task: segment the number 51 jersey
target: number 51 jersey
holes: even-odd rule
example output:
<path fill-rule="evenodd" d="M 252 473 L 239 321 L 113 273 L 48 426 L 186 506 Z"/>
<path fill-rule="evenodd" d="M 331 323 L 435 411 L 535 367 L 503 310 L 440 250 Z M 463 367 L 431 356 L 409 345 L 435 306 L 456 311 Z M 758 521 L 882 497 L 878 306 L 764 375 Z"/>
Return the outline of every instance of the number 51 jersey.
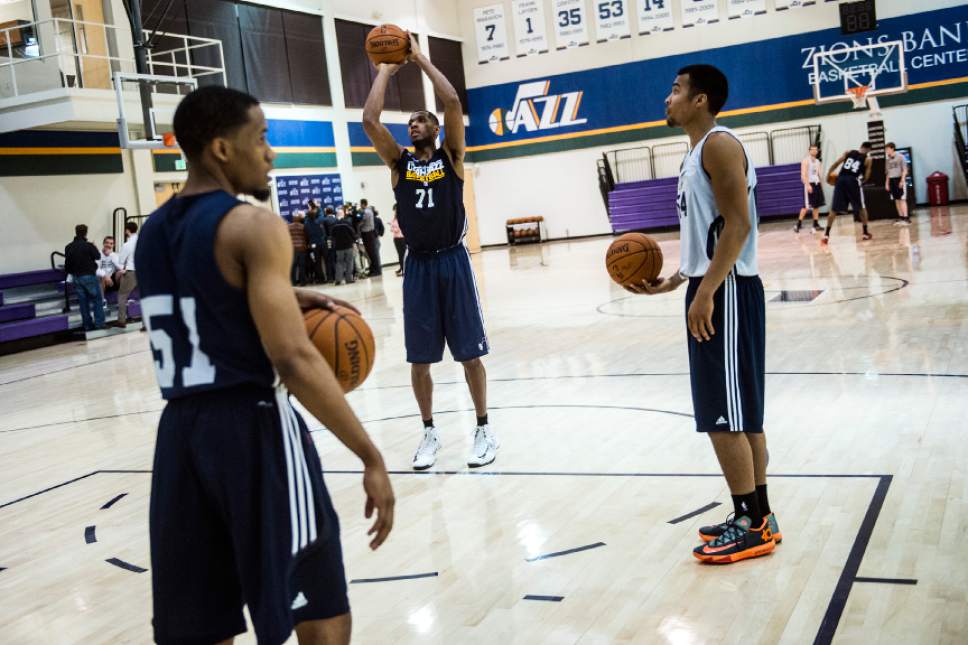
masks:
<path fill-rule="evenodd" d="M 422 161 L 405 149 L 397 162 L 398 182 L 394 189 L 397 206 L 397 219 L 409 249 L 419 253 L 428 253 L 455 247 L 461 243 L 466 232 L 467 224 L 463 200 L 463 179 L 458 177 L 444 149 L 437 148 L 430 160 Z"/>
<path fill-rule="evenodd" d="M 264 350 L 249 309 L 245 291 L 228 284 L 217 265 L 214 253 L 216 231 L 224 216 L 242 202 L 226 192 L 219 190 L 185 197 L 174 196 L 149 216 L 142 228 L 135 254 L 143 319 L 147 327 L 158 380 L 163 398 L 173 399 L 201 392 L 249 384 L 271 388 L 275 380 L 275 372 Z"/>

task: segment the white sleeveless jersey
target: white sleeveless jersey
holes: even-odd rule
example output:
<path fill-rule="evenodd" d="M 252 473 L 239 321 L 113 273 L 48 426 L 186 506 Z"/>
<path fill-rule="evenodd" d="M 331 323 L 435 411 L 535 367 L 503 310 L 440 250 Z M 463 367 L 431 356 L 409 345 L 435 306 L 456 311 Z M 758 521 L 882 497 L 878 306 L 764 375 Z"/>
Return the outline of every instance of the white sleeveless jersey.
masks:
<path fill-rule="evenodd" d="M 707 271 L 725 221 L 719 213 L 710 179 L 703 167 L 702 160 L 704 144 L 712 133 L 724 132 L 740 141 L 746 157 L 748 200 L 751 231 L 739 254 L 735 266 L 736 273 L 741 276 L 757 276 L 757 237 L 758 219 L 755 201 L 756 174 L 746 147 L 730 129 L 716 125 L 703 138 L 687 155 L 682 164 L 678 184 L 677 208 L 680 224 L 681 272 L 690 277 L 702 277 Z"/>
<path fill-rule="evenodd" d="M 807 169 L 808 183 L 814 184 L 821 183 L 822 163 L 817 159 L 810 157 L 807 158 L 808 165 Z"/>

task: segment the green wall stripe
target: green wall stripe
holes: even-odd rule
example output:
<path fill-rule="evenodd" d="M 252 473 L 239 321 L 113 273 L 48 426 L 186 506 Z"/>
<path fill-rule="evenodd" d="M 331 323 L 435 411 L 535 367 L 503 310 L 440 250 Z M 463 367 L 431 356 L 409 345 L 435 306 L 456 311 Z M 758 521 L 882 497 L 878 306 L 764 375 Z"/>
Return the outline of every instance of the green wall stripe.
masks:
<path fill-rule="evenodd" d="M 623 143 L 671 137 L 682 132 L 663 126 L 620 132 L 481 151 L 469 152 L 466 159 L 470 162 L 480 162 Z M 850 103 L 832 103 L 821 105 L 811 105 L 721 118 L 718 122 L 729 127 L 745 127 L 848 113 L 854 110 Z M 882 108 L 895 107 L 968 96 L 968 83 L 957 84 L 911 91 L 907 93 L 878 97 Z"/>
<path fill-rule="evenodd" d="M 100 154 L 85 155 L 80 153 L 70 155 L 0 155 L 0 176 L 41 176 L 64 175 L 105 174 L 119 174 L 123 172 L 122 155 Z"/>
<path fill-rule="evenodd" d="M 274 169 L 307 168 L 336 168 L 336 157 L 335 153 L 282 153 L 277 156 L 274 162 Z M 156 172 L 170 172 L 180 170 L 175 163 L 180 159 L 180 155 L 168 154 L 153 155 L 153 167 Z"/>

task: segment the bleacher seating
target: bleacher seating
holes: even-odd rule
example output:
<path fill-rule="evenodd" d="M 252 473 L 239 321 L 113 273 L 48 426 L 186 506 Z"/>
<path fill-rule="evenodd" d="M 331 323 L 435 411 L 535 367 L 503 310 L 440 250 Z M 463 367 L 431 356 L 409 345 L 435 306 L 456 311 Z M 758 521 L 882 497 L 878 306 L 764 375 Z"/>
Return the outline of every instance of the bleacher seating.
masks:
<path fill-rule="evenodd" d="M 679 225 L 676 210 L 677 176 L 652 180 L 617 184 L 609 194 L 609 210 L 613 232 L 620 233 L 635 230 L 646 230 Z M 797 214 L 803 204 L 803 187 L 800 177 L 800 163 L 757 168 L 757 183 L 756 196 L 757 210 L 761 220 Z"/>
<path fill-rule="evenodd" d="M 80 317 L 72 285 L 65 281 L 65 273 L 59 269 L 45 269 L 11 274 L 0 274 L 0 354 L 10 350 L 6 343 L 49 336 L 53 342 L 59 339 L 58 334 L 81 328 Z M 116 319 L 117 293 L 108 293 L 109 312 L 105 320 Z M 140 317 L 141 313 L 136 289 L 131 296 L 135 301 L 130 303 L 128 311 L 131 318 Z M 64 312 L 65 302 L 69 307 L 69 312 Z"/>

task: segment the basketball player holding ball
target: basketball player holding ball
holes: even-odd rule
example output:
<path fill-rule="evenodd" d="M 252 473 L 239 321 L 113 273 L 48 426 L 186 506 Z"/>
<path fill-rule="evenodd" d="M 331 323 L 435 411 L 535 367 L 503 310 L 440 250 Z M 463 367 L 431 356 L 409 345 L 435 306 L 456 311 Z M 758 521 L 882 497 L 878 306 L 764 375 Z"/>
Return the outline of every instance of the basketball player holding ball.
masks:
<path fill-rule="evenodd" d="M 726 564 L 771 553 L 781 538 L 767 499 L 766 473 L 767 453 L 763 430 L 765 354 L 765 303 L 763 287 L 757 272 L 757 213 L 755 203 L 756 174 L 745 147 L 730 130 L 717 124 L 715 119 L 728 97 L 728 81 L 721 71 L 710 65 L 690 65 L 679 71 L 666 102 L 667 125 L 684 129 L 692 145 L 679 174 L 677 205 L 680 224 L 681 270 L 667 278 L 628 287 L 638 293 L 653 294 L 671 292 L 688 281 L 686 297 L 690 375 L 696 430 L 709 435 L 732 496 L 735 512 L 724 523 L 699 529 L 703 545 L 695 548 L 693 556 L 705 563 Z"/>
<path fill-rule="evenodd" d="M 324 483 L 319 458 L 305 423 L 292 407 L 286 387 L 363 462 L 367 518 L 377 511 L 370 548 L 378 548 L 392 528 L 394 499 L 383 459 L 346 401 L 336 378 L 306 334 L 300 308 L 350 306 L 315 292 L 292 288 L 289 278 L 293 249 L 285 223 L 277 214 L 237 199 L 242 193 L 266 200 L 274 153 L 266 141 L 267 121 L 256 99 L 233 89 L 208 85 L 185 96 L 174 114 L 174 132 L 189 165 L 185 188 L 152 213 L 144 225 L 136 253 L 143 312 L 162 396 L 167 402 L 159 422 L 152 474 L 149 518 L 152 576 L 154 640 L 159 643 L 227 643 L 246 630 L 242 604 L 247 605 L 259 643 L 283 643 L 295 628 L 300 643 L 349 643 L 351 625 L 337 516 Z"/>
<path fill-rule="evenodd" d="M 432 467 L 441 444 L 432 416 L 433 383 L 429 367 L 442 360 L 445 341 L 456 361 L 462 363 L 477 415 L 472 451 L 466 461 L 469 467 L 482 467 L 494 462 L 499 442 L 488 424 L 486 398 L 486 371 L 480 358 L 488 353 L 489 347 L 470 257 L 464 243 L 467 221 L 462 200 L 465 144 L 462 108 L 455 88 L 421 52 L 415 37 L 409 34 L 410 48 L 405 61 L 417 65 L 431 80 L 436 94 L 444 104 L 445 139 L 441 148 L 435 146 L 440 127 L 436 114 L 423 110 L 412 113 L 407 125 L 414 152 L 401 147 L 380 120 L 389 79 L 398 71 L 400 64 L 381 63 L 363 111 L 363 127 L 378 153 L 389 168 L 397 205 L 397 219 L 408 246 L 404 276 L 404 325 L 407 360 L 411 365 L 412 388 L 423 420 L 423 437 L 413 459 L 413 469 L 422 470 Z"/>

